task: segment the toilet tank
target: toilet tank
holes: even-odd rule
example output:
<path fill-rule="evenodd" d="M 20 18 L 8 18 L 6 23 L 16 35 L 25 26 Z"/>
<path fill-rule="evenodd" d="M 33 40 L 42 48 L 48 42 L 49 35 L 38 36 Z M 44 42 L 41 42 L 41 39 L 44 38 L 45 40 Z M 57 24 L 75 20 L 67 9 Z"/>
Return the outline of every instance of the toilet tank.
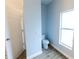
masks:
<path fill-rule="evenodd" d="M 45 34 L 43 34 L 42 37 L 42 39 L 45 39 Z"/>

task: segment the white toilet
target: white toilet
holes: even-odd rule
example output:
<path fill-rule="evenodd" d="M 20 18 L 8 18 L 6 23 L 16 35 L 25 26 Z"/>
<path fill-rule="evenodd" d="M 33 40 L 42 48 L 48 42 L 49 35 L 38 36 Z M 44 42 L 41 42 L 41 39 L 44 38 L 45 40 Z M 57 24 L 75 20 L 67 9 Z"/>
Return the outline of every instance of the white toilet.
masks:
<path fill-rule="evenodd" d="M 48 46 L 49 42 L 45 37 L 45 35 L 42 35 L 42 44 L 44 49 L 48 49 Z"/>

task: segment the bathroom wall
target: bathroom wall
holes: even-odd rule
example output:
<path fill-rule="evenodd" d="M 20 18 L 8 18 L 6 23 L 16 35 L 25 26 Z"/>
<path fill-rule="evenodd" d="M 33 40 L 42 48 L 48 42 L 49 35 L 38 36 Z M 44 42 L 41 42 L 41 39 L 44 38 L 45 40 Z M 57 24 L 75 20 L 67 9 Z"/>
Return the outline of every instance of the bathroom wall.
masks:
<path fill-rule="evenodd" d="M 27 54 L 27 58 L 30 59 L 31 58 L 32 59 L 32 57 L 34 57 L 42 53 L 42 48 L 41 44 L 42 36 L 42 27 L 41 23 L 42 25 L 41 21 L 42 23 L 41 18 L 41 0 L 25 0 L 24 3 L 24 28 L 25 34 L 26 44 Z"/>
<path fill-rule="evenodd" d="M 46 28 L 47 26 L 46 25 L 47 21 L 46 23 L 47 19 L 47 5 L 43 4 L 41 4 L 41 15 L 42 19 L 41 17 L 42 21 L 42 34 L 48 35 L 45 33 L 47 33 Z"/>
<path fill-rule="evenodd" d="M 75 12 L 74 19 L 75 17 L 74 24 L 75 24 L 74 29 L 75 27 L 74 32 L 75 30 L 74 35 L 74 59 L 79 59 L 79 0 L 74 0 L 74 8 Z"/>
<path fill-rule="evenodd" d="M 54 45 L 56 48 L 57 46 L 57 49 L 61 50 L 63 52 L 67 55 L 71 57 L 73 57 L 73 50 L 70 50 L 66 48 L 65 47 L 60 45 L 59 42 L 59 31 L 60 17 L 60 12 L 72 9 L 74 8 L 73 4 L 74 6 L 73 1 L 74 0 L 53 0 L 53 2 L 52 3 L 48 5 L 48 19 L 47 23 L 48 21 L 47 25 L 49 25 L 47 27 L 48 31 L 47 32 L 49 40 L 53 46 Z"/>
<path fill-rule="evenodd" d="M 18 1 L 14 0 L 6 0 L 6 6 L 5 4 L 6 8 L 5 6 L 6 10 L 6 18 L 8 22 L 10 33 L 11 34 L 10 37 L 11 35 L 12 46 L 14 58 L 15 59 L 23 52 L 23 45 L 21 31 L 21 22 L 23 15 L 23 0 L 16 0 Z"/>

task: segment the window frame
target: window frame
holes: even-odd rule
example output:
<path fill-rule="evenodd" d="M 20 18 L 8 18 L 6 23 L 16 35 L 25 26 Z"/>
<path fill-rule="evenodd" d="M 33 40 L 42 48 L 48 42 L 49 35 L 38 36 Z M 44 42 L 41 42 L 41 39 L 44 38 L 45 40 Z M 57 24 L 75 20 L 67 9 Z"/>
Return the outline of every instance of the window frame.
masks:
<path fill-rule="evenodd" d="M 68 12 L 73 11 L 73 9 L 70 10 L 68 10 L 60 13 L 60 20 L 59 33 L 59 44 L 71 50 L 72 50 L 73 46 L 74 42 L 73 44 L 74 38 L 74 28 L 64 28 L 66 27 L 62 28 L 62 14 Z M 72 30 L 73 31 L 73 35 L 72 44 L 73 42 L 72 47 L 69 46 L 62 42 L 61 42 L 62 30 Z"/>

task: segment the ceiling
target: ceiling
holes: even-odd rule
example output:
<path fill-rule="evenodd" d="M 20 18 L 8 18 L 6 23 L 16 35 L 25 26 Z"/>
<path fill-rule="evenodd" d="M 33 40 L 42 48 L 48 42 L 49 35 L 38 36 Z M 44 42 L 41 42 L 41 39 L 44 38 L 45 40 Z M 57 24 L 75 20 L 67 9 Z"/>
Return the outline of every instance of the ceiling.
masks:
<path fill-rule="evenodd" d="M 45 4 L 46 5 L 52 2 L 52 0 L 41 0 L 42 4 Z"/>

